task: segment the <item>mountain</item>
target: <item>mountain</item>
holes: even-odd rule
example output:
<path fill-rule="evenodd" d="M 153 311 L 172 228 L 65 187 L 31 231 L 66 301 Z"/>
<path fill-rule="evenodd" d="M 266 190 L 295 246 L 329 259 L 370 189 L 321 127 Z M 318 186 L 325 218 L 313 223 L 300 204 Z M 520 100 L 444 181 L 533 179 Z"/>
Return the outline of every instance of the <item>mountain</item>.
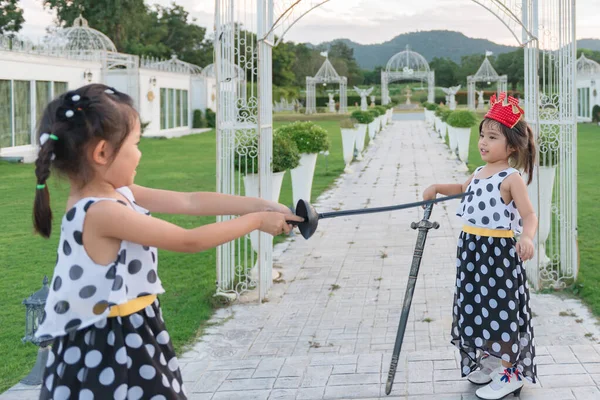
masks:
<path fill-rule="evenodd" d="M 378 66 L 385 66 L 390 58 L 395 54 L 404 50 L 408 44 L 412 50 L 417 52 L 430 61 L 435 57 L 447 57 L 460 64 L 461 56 L 476 54 L 483 54 L 487 51 L 492 51 L 495 55 L 516 50 L 519 47 L 502 45 L 483 39 L 470 38 L 459 32 L 443 30 L 433 30 L 435 31 L 412 32 L 399 35 L 388 41 L 379 44 L 363 45 L 347 39 L 340 39 L 310 47 L 328 48 L 334 41 L 342 41 L 354 50 L 354 55 L 360 67 L 364 69 L 373 69 Z M 583 39 L 578 41 L 578 47 L 600 51 L 600 39 Z"/>
<path fill-rule="evenodd" d="M 593 39 L 589 38 L 591 39 L 582 39 L 578 40 L 578 48 L 583 48 L 596 51 L 600 51 L 600 39 Z"/>

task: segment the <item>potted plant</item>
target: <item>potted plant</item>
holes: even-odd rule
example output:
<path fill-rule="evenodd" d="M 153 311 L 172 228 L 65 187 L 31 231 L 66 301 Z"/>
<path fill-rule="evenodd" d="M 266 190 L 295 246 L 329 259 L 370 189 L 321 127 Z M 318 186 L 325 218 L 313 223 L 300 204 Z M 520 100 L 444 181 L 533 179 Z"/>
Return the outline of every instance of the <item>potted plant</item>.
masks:
<path fill-rule="evenodd" d="M 371 113 L 374 119 L 373 122 L 369 123 L 368 126 L 369 144 L 370 145 L 374 139 L 377 132 L 378 122 L 377 124 L 377 119 L 380 115 L 381 117 L 380 110 L 377 108 L 372 108 L 367 112 Z"/>
<path fill-rule="evenodd" d="M 447 135 L 449 139 L 450 148 L 452 152 L 455 152 L 457 147 L 456 138 L 453 131 L 448 129 L 447 120 L 453 111 L 446 107 L 443 107 L 440 113 L 440 127 L 443 140 Z"/>
<path fill-rule="evenodd" d="M 343 156 L 345 164 L 344 172 L 348 173 L 352 172 L 349 166 L 353 159 L 356 140 L 356 137 L 358 133 L 358 123 L 355 119 L 349 118 L 345 118 L 340 121 L 340 125 L 342 138 L 343 152 Z"/>
<path fill-rule="evenodd" d="M 552 212 L 552 197 L 555 174 L 556 167 L 559 161 L 559 142 L 557 138 L 554 139 L 547 134 L 541 134 L 538 139 L 539 157 L 539 167 L 534 170 L 532 181 L 528 188 L 529 195 L 539 220 L 537 233 L 538 237 L 538 248 L 534 252 L 534 256 L 532 260 L 533 265 L 537 265 L 539 256 L 539 263 L 542 268 L 550 263 L 550 260 L 546 254 L 546 242 L 551 228 Z M 523 179 L 528 179 L 525 175 Z M 539 192 L 536 190 L 539 186 Z"/>
<path fill-rule="evenodd" d="M 298 148 L 300 155 L 299 165 L 291 171 L 293 198 L 294 207 L 300 199 L 310 202 L 311 193 L 314 173 L 317 157 L 319 152 L 329 150 L 330 143 L 327 131 L 314 123 L 309 121 L 307 122 L 295 122 L 277 129 L 280 133 L 288 136 L 294 141 Z"/>
<path fill-rule="evenodd" d="M 439 105 L 434 112 L 434 124 L 435 130 L 444 141 L 445 137 L 445 132 L 443 135 L 442 132 L 442 126 L 441 115 L 444 109 L 444 107 L 440 105 Z"/>
<path fill-rule="evenodd" d="M 458 155 L 460 160 L 466 163 L 468 162 L 469 145 L 471 133 L 471 128 L 477 124 L 477 120 L 475 116 L 472 112 L 465 110 L 452 111 L 447 120 L 448 130 L 450 138 L 454 137 L 458 148 Z"/>
<path fill-rule="evenodd" d="M 298 166 L 300 158 L 299 152 L 295 142 L 288 137 L 277 132 L 273 132 L 273 144 L 271 186 L 271 196 L 264 196 L 262 197 L 278 203 L 283 179 L 286 170 L 295 168 Z M 234 168 L 244 175 L 244 186 L 245 196 L 250 197 L 259 197 L 258 144 L 258 140 L 257 135 L 238 141 L 234 155 Z M 258 253 L 259 231 L 252 231 L 250 235 L 251 248 Z M 252 268 L 250 272 L 252 279 L 257 279 L 258 263 L 258 259 L 256 263 Z M 273 269 L 273 278 L 277 279 L 277 271 Z M 273 236 L 269 236 L 271 241 Z"/>
<path fill-rule="evenodd" d="M 377 117 L 379 121 L 379 131 L 381 131 L 385 126 L 388 122 L 387 113 L 387 109 L 383 106 L 375 106 L 377 107 L 373 107 L 378 110 L 381 116 Z"/>
<path fill-rule="evenodd" d="M 434 124 L 434 114 L 438 107 L 436 104 L 427 102 L 425 103 L 424 104 L 424 109 L 425 119 L 427 123 L 431 126 L 435 125 Z"/>
<path fill-rule="evenodd" d="M 362 152 L 364 148 L 364 143 L 367 129 L 368 125 L 375 120 L 372 114 L 367 111 L 354 111 L 350 116 L 358 122 L 358 132 L 356 136 L 356 148 L 358 152 L 357 160 L 362 160 Z"/>

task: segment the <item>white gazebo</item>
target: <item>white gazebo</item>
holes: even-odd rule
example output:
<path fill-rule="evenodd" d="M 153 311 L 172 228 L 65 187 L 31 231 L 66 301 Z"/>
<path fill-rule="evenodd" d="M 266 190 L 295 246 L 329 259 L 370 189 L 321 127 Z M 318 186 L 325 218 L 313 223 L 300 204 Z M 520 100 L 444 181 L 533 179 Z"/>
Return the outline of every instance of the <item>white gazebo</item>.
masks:
<path fill-rule="evenodd" d="M 476 82 L 486 82 L 487 84 L 491 84 L 491 82 L 497 82 L 497 91 L 498 95 L 507 90 L 507 75 L 499 75 L 492 66 L 488 58 L 489 53 L 486 53 L 485 58 L 475 75 L 471 75 L 467 77 L 468 97 L 468 108 L 475 111 L 475 98 Z"/>
<path fill-rule="evenodd" d="M 311 114 L 316 113 L 316 85 L 319 84 L 326 86 L 327 83 L 334 83 L 339 84 L 339 91 L 340 95 L 339 102 L 340 102 L 339 113 L 347 113 L 347 78 L 339 75 L 329 60 L 327 53 L 321 53 L 326 57 L 324 62 L 314 77 L 306 77 L 306 114 Z"/>
<path fill-rule="evenodd" d="M 391 100 L 388 87 L 389 84 L 398 81 L 414 81 L 427 82 L 428 86 L 428 102 L 435 102 L 434 94 L 435 86 L 435 72 L 431 71 L 428 63 L 424 57 L 418 53 L 410 50 L 410 46 L 407 45 L 405 50 L 394 55 L 388 62 L 385 69 L 381 73 L 382 104 L 389 104 Z"/>
<path fill-rule="evenodd" d="M 592 122 L 592 110 L 595 105 L 600 105 L 600 99 L 598 96 L 597 85 L 600 84 L 600 64 L 595 61 L 589 59 L 582 53 L 580 57 L 577 61 L 577 73 L 576 77 L 577 95 L 577 117 L 580 122 Z"/>

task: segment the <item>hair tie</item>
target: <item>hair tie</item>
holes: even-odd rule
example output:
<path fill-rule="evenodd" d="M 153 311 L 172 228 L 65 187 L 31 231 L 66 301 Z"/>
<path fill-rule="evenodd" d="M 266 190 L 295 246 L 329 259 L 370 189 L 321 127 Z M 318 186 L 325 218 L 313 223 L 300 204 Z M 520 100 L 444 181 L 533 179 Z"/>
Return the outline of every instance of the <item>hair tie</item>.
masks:
<path fill-rule="evenodd" d="M 37 190 L 41 190 L 45 188 L 47 186 L 44 184 L 37 184 L 36 188 Z"/>
<path fill-rule="evenodd" d="M 51 139 L 55 141 L 58 141 L 58 137 L 55 135 L 54 134 L 42 133 L 39 140 L 41 145 L 43 146 L 47 141 L 49 139 Z"/>

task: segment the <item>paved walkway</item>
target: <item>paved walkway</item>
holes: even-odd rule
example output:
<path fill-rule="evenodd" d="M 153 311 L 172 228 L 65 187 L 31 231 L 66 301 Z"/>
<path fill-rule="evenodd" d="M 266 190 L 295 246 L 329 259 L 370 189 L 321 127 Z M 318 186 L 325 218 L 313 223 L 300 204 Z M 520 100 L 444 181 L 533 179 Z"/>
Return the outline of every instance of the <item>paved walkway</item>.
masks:
<path fill-rule="evenodd" d="M 435 207 L 431 220 L 440 222 L 440 230 L 430 230 L 393 390 L 389 398 L 383 394 L 416 236 L 409 224 L 422 216 L 421 209 L 323 220 L 314 236 L 307 242 L 299 236 L 276 249 L 276 267 L 281 268 L 284 281 L 273 287 L 268 302 L 261 304 L 240 304 L 218 311 L 212 320 L 214 324 L 194 347 L 179 358 L 190 399 L 357 399 L 474 400 L 476 387 L 460 377 L 457 352 L 449 343 L 455 264 L 453 256 L 460 224 L 454 213 L 458 201 Z M 433 182 L 463 182 L 467 176 L 465 170 L 421 121 L 397 121 L 376 139 L 362 162 L 353 164 L 353 173 L 341 177 L 335 188 L 323 195 L 315 204 L 318 210 L 346 209 L 388 205 L 419 200 L 423 189 Z M 600 334 L 596 321 L 579 301 L 552 295 L 533 294 L 532 298 L 540 383 L 526 386 L 519 397 L 524 400 L 600 399 L 600 345 L 595 343 Z M 0 399 L 35 399 L 35 391 L 14 388 Z"/>

